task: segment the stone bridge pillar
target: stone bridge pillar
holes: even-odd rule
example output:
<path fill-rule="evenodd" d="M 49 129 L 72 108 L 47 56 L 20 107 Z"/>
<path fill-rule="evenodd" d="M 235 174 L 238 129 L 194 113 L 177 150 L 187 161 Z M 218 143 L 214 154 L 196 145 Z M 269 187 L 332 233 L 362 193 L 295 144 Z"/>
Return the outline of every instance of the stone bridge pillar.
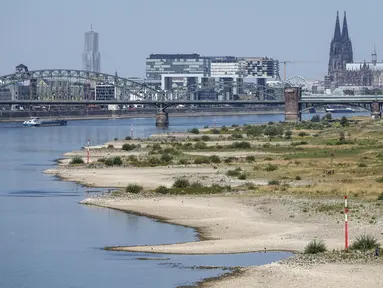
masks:
<path fill-rule="evenodd" d="M 299 103 L 300 98 L 301 94 L 301 88 L 297 87 L 288 87 L 290 88 L 285 88 L 284 92 L 285 100 L 285 121 L 294 122 L 302 121 L 301 120 L 301 106 Z"/>
<path fill-rule="evenodd" d="M 159 127 L 165 127 L 169 125 L 169 121 L 168 112 L 166 112 L 166 108 L 168 107 L 162 105 L 160 103 L 158 107 L 157 105 L 158 111 L 156 114 L 156 126 Z"/>
<path fill-rule="evenodd" d="M 381 118 L 381 103 L 377 102 L 373 102 L 372 104 L 371 102 L 371 118 L 373 119 L 377 119 Z"/>

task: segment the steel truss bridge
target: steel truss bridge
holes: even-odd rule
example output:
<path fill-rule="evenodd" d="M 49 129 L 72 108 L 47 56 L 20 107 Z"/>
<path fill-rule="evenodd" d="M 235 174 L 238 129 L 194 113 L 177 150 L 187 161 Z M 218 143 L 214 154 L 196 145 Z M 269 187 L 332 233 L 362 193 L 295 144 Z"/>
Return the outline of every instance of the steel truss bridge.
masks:
<path fill-rule="evenodd" d="M 252 83 L 245 82 L 237 84 L 218 82 L 192 85 L 185 87 L 175 88 L 170 91 L 159 91 L 151 87 L 144 81 L 134 78 L 123 78 L 116 75 L 112 75 L 87 71 L 67 69 L 46 69 L 40 70 L 18 72 L 0 77 L 0 105 L 108 105 L 131 105 L 138 104 L 149 105 L 158 107 L 160 111 L 164 111 L 167 107 L 175 105 L 284 105 L 284 87 L 266 87 Z M 371 110 L 372 103 L 383 103 L 383 95 L 364 95 L 342 96 L 315 94 L 311 95 L 301 95 L 299 103 L 301 109 L 313 106 L 321 106 L 331 104 L 343 104 L 362 107 Z M 208 99 L 212 93 L 218 100 L 198 100 L 202 94 Z M 101 97 L 94 92 L 96 85 L 101 87 Z M 113 95 L 107 94 L 104 89 L 113 89 Z M 29 87 L 25 92 L 20 87 Z M 16 97 L 10 94 L 15 93 Z"/>
<path fill-rule="evenodd" d="M 59 101 L 74 101 L 83 102 L 89 100 L 97 100 L 137 101 L 142 100 L 153 101 L 194 100 L 199 99 L 200 93 L 211 93 L 211 95 L 216 95 L 218 99 L 227 100 L 234 98 L 246 100 L 279 100 L 283 99 L 283 92 L 282 87 L 276 88 L 266 87 L 252 83 L 244 82 L 239 84 L 220 82 L 190 85 L 186 87 L 179 87 L 175 88 L 170 91 L 156 90 L 144 81 L 136 78 L 123 78 L 116 75 L 112 75 L 87 71 L 66 69 L 46 69 L 40 70 L 18 72 L 0 77 L 0 101 L 9 100 L 42 101 L 50 101 L 54 102 Z M 29 86 L 29 91 L 23 94 L 19 93 L 18 97 L 14 97 L 6 94 L 3 88 L 12 87 L 14 92 L 21 86 Z M 105 95 L 108 87 L 114 87 L 113 96 L 109 95 Z M 94 89 L 96 86 L 100 88 L 99 95 L 95 95 Z"/>

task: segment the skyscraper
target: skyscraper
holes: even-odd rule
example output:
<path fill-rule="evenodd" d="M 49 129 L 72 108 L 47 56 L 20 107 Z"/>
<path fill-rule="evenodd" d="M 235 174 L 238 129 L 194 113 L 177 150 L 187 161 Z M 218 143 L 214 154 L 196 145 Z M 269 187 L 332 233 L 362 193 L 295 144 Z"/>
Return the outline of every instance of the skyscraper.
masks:
<path fill-rule="evenodd" d="M 98 33 L 97 33 L 92 30 L 92 25 L 91 27 L 91 31 L 85 33 L 85 38 L 84 51 L 82 55 L 82 64 L 83 70 L 95 72 L 100 72 L 100 61 L 99 44 L 98 39 L 99 41 Z"/>

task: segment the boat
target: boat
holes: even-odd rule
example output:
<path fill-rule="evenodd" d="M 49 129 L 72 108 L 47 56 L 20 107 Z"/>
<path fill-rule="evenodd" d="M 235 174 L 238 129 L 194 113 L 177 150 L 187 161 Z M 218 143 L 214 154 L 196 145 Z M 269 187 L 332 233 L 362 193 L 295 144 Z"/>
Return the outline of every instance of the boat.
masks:
<path fill-rule="evenodd" d="M 329 105 L 325 107 L 325 112 L 330 113 L 354 113 L 355 111 L 355 110 L 349 107 L 339 106 Z"/>
<path fill-rule="evenodd" d="M 63 126 L 67 125 L 67 121 L 58 119 L 56 120 L 41 120 L 40 118 L 36 117 L 31 117 L 31 118 L 23 122 L 23 125 L 27 127 L 31 127 L 50 126 Z"/>

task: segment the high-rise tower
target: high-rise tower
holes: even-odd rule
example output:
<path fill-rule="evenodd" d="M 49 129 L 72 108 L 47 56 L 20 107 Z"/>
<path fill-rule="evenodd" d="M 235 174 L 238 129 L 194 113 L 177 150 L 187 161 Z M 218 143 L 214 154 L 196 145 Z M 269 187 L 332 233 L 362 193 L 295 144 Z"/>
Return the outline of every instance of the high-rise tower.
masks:
<path fill-rule="evenodd" d="M 100 62 L 99 43 L 98 39 L 99 41 L 98 33 L 97 33 L 92 30 L 92 25 L 91 27 L 91 31 L 85 33 L 85 38 L 84 51 L 82 55 L 82 66 L 83 70 L 95 72 L 100 72 Z"/>
<path fill-rule="evenodd" d="M 352 43 L 349 36 L 347 23 L 346 12 L 344 14 L 343 24 L 342 31 L 340 29 L 339 12 L 337 12 L 335 27 L 334 36 L 331 42 L 328 69 L 328 74 L 330 81 L 334 84 L 335 88 L 343 84 L 343 72 L 345 71 L 347 63 L 353 63 L 353 54 Z"/>

